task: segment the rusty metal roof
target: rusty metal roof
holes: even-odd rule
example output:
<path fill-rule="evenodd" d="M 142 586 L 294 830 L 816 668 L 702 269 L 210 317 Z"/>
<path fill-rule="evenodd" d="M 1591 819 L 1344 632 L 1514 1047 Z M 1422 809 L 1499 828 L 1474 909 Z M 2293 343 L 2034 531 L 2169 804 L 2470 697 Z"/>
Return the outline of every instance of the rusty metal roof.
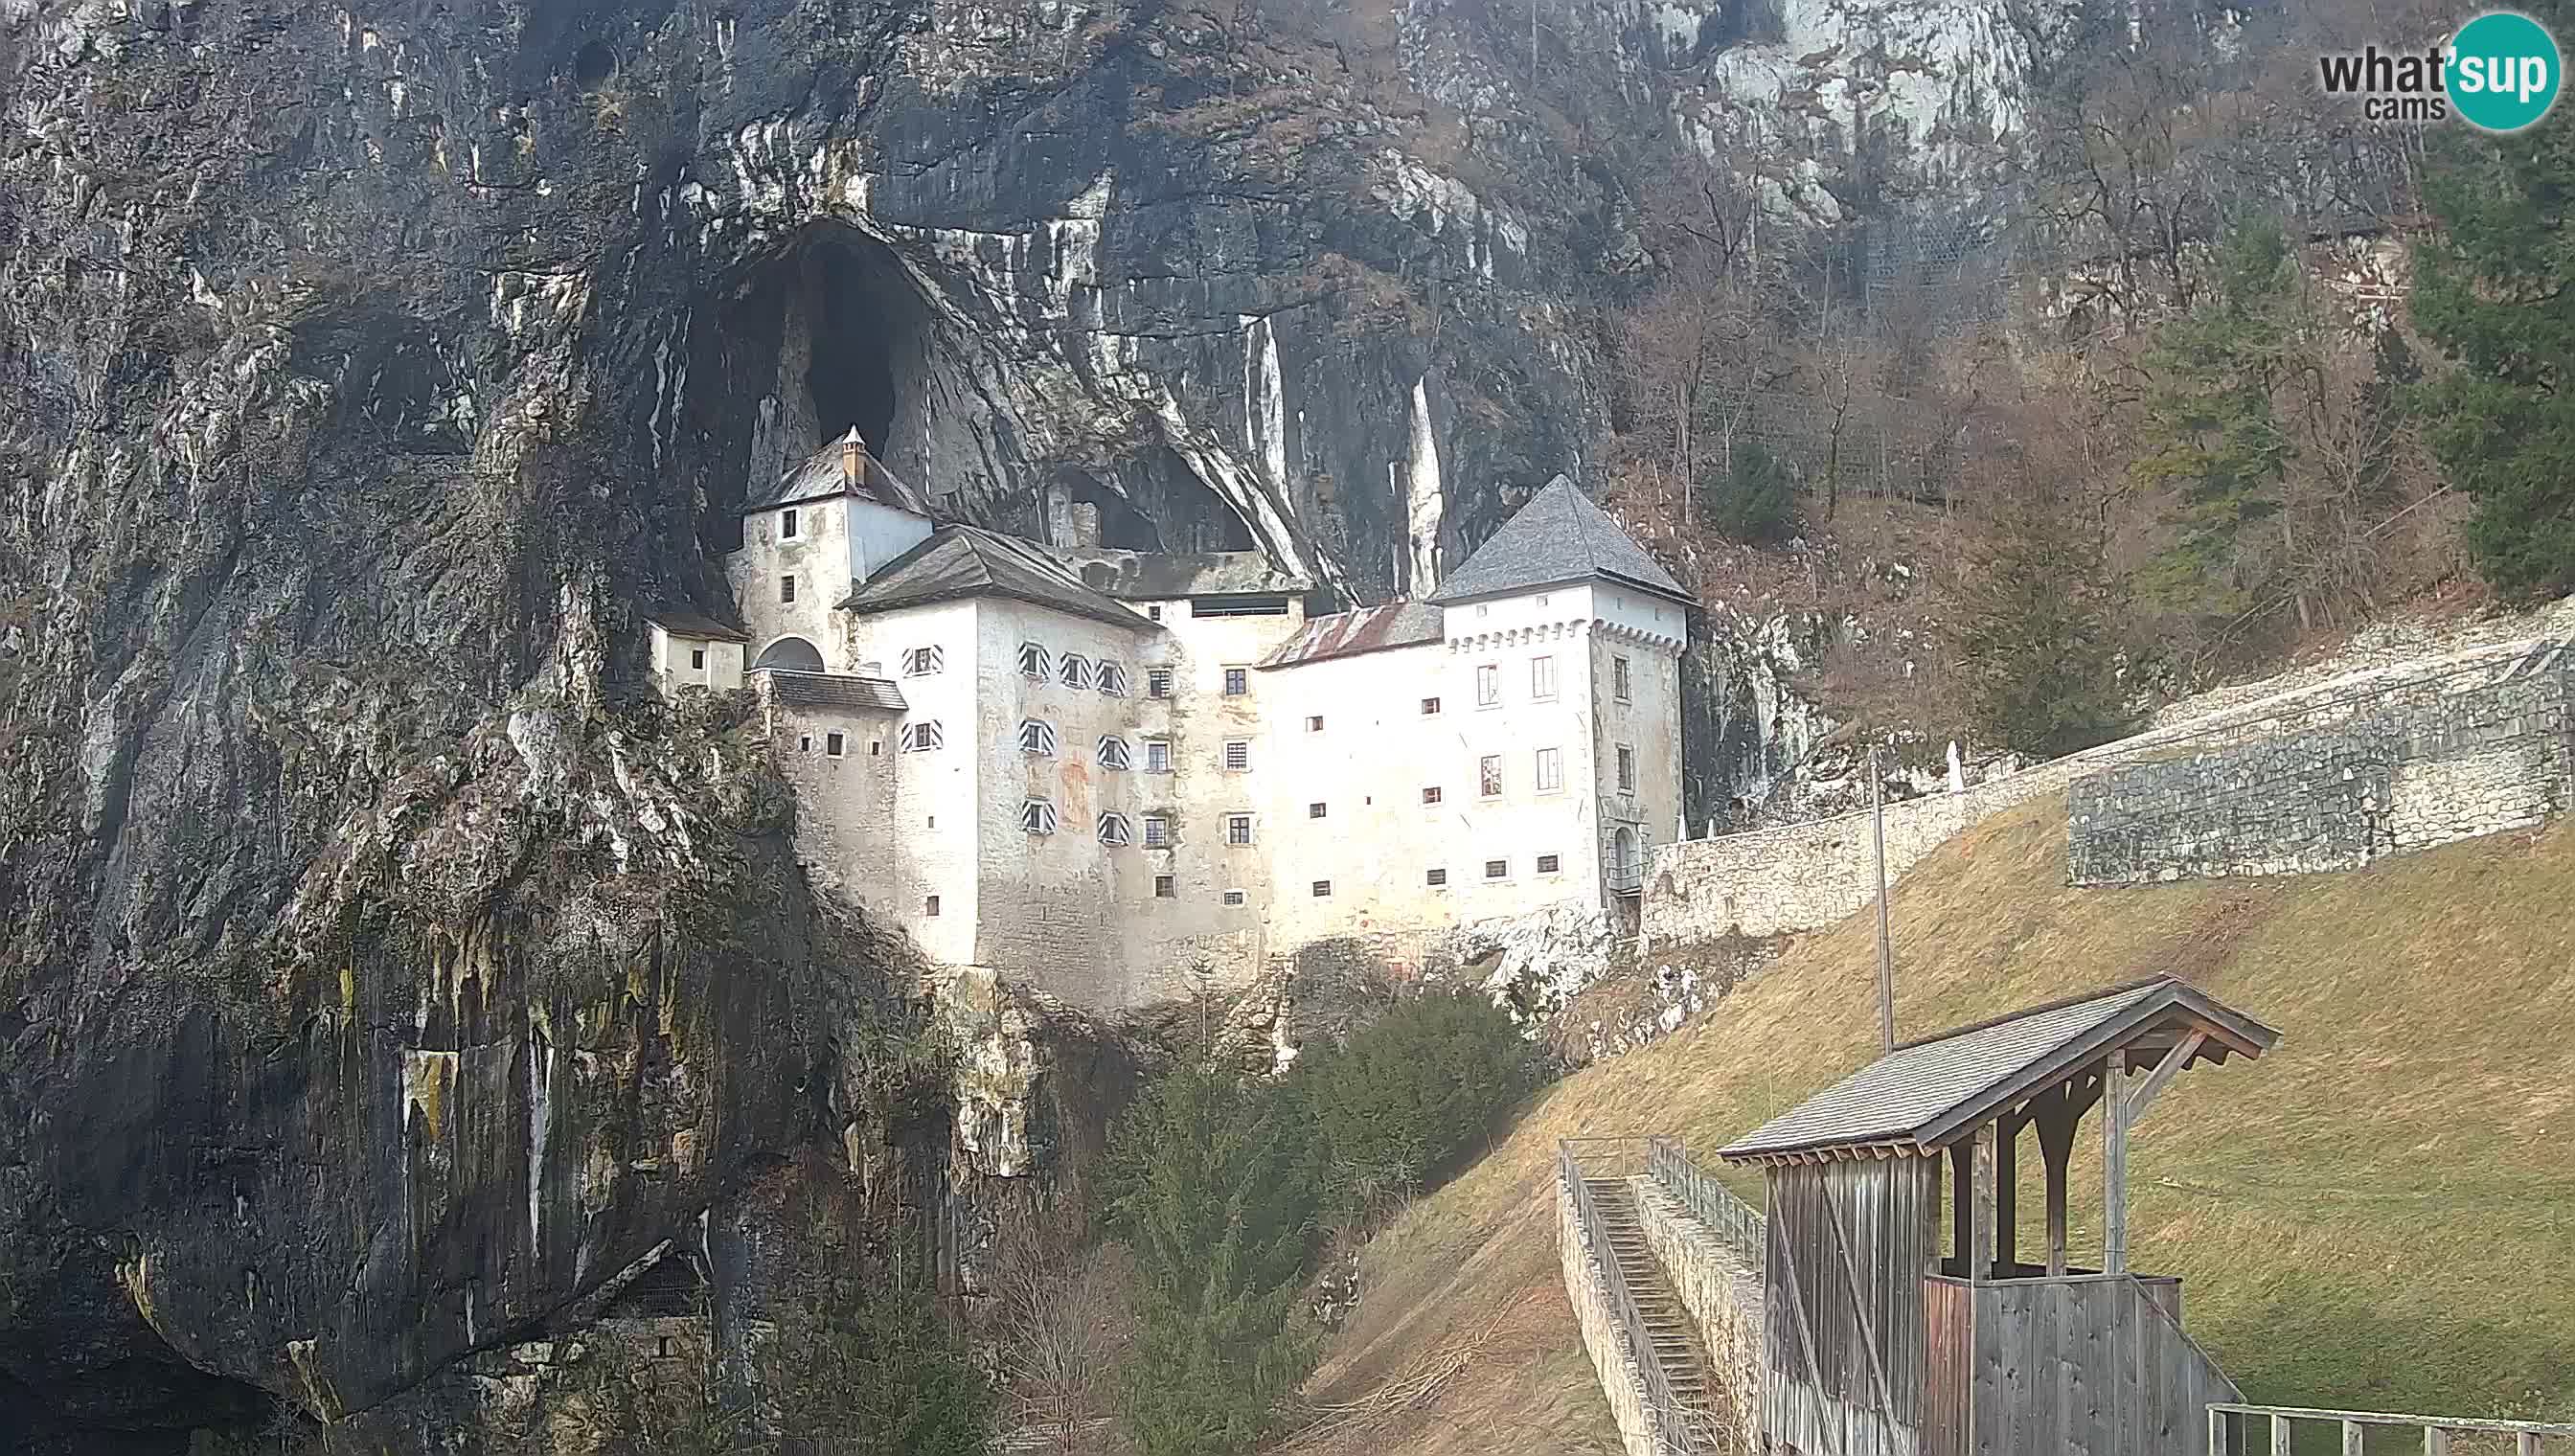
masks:
<path fill-rule="evenodd" d="M 1271 669 L 1437 641 L 1442 637 L 1443 610 L 1429 604 L 1403 601 L 1308 620 L 1302 629 L 1256 666 Z"/>
<path fill-rule="evenodd" d="M 1729 1161 L 1890 1145 L 1920 1152 L 1943 1145 L 1999 1112 L 2118 1050 L 2159 1052 L 2192 1030 L 2205 1030 L 2210 1037 L 2193 1059 L 2221 1061 L 2232 1052 L 2251 1057 L 2275 1043 L 2279 1033 L 2177 979 L 2166 976 L 2031 1008 L 1898 1047 L 1848 1077 L 1717 1151 Z"/>

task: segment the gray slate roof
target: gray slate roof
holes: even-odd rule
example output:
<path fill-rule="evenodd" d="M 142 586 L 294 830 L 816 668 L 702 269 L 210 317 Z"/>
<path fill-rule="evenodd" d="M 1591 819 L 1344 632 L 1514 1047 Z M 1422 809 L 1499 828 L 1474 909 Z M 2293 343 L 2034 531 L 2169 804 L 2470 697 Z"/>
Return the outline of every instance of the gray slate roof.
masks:
<path fill-rule="evenodd" d="M 738 624 L 684 607 L 652 605 L 644 608 L 642 614 L 646 621 L 661 627 L 672 636 L 689 639 L 748 643 L 749 633 Z"/>
<path fill-rule="evenodd" d="M 1056 554 L 1092 588 L 1122 600 L 1171 600 L 1232 595 L 1303 593 L 1313 584 L 1301 575 L 1279 568 L 1264 552 L 1174 554 L 1093 547 L 1056 550 Z"/>
<path fill-rule="evenodd" d="M 1730 1159 L 1840 1147 L 1898 1144 L 1928 1149 L 1985 1120 L 1994 1112 L 2058 1081 L 2117 1046 L 2130 1045 L 2152 1032 L 2179 1027 L 2210 1030 L 2212 1038 L 2193 1059 L 2221 1060 L 2231 1051 L 2254 1056 L 2277 1040 L 2278 1033 L 2172 977 L 2164 977 L 2027 1010 L 1901 1046 L 1720 1150 L 1718 1156 Z"/>
<path fill-rule="evenodd" d="M 863 450 L 861 479 L 854 488 L 843 471 L 844 440 L 834 439 L 797 466 L 783 473 L 773 485 L 749 494 L 742 509 L 746 514 L 850 494 L 926 517 L 933 515 L 927 498 Z"/>
<path fill-rule="evenodd" d="M 1256 666 L 1267 670 L 1441 640 L 1443 630 L 1443 609 L 1423 603 L 1397 602 L 1308 620 L 1301 630 Z"/>
<path fill-rule="evenodd" d="M 1427 597 L 1429 603 L 1450 604 L 1602 578 L 1689 604 L 1696 600 L 1642 550 L 1626 532 L 1561 474 L 1544 487 Z"/>
<path fill-rule="evenodd" d="M 908 711 L 908 705 L 897 683 L 889 679 L 800 672 L 768 668 L 772 692 L 778 704 L 797 709 Z"/>
<path fill-rule="evenodd" d="M 999 596 L 1142 632 L 1160 630 L 1144 616 L 1084 584 L 1071 570 L 1031 543 L 973 527 L 951 526 L 937 529 L 928 539 L 896 558 L 839 604 L 842 610 L 865 614 L 980 596 Z"/>

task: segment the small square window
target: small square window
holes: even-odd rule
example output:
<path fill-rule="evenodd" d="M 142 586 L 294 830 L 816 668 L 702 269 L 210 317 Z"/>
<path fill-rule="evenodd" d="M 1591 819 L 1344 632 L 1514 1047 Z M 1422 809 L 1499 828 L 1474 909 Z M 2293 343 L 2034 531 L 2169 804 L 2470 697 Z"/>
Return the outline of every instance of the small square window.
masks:
<path fill-rule="evenodd" d="M 1144 817 L 1144 842 L 1147 847 L 1166 847 L 1171 843 L 1170 820 L 1167 815 L 1149 814 Z"/>
<path fill-rule="evenodd" d="M 705 650 L 692 650 L 691 659 L 691 667 L 696 670 L 703 670 L 706 665 L 706 657 Z"/>
<path fill-rule="evenodd" d="M 880 739 L 871 739 L 871 756 L 881 756 L 884 742 Z"/>
<path fill-rule="evenodd" d="M 1307 716 L 1306 723 L 1306 731 L 1311 732 L 1322 732 L 1324 721 L 1323 716 Z"/>
<path fill-rule="evenodd" d="M 813 742 L 811 735 L 800 735 L 799 742 L 799 750 L 805 752 L 812 752 Z"/>
<path fill-rule="evenodd" d="M 1421 801 L 1425 804 L 1435 804 L 1441 802 L 1442 788 L 1435 786 L 1426 786 L 1421 789 Z"/>
<path fill-rule="evenodd" d="M 797 600 L 797 581 L 792 575 L 780 578 L 780 594 L 779 599 L 782 604 L 794 604 Z"/>
<path fill-rule="evenodd" d="M 782 537 L 791 539 L 799 536 L 799 512 L 794 509 L 788 509 L 783 513 L 782 528 Z"/>
<path fill-rule="evenodd" d="M 1172 668 L 1150 668 L 1148 675 L 1148 696 L 1157 699 L 1170 699 L 1173 695 L 1174 674 Z"/>
<path fill-rule="evenodd" d="M 1158 605 L 1149 606 L 1149 619 L 1158 622 L 1162 621 L 1164 615 L 1162 606 Z"/>
<path fill-rule="evenodd" d="M 1328 897 L 1331 893 L 1331 880 L 1318 880 L 1311 883 L 1311 893 L 1313 897 Z"/>
<path fill-rule="evenodd" d="M 1230 771 L 1243 771 L 1249 769 L 1250 739 L 1231 739 L 1224 742 L 1223 759 L 1225 768 Z"/>
<path fill-rule="evenodd" d="M 1169 874 L 1162 874 L 1154 876 L 1154 897 L 1165 898 L 1176 898 L 1176 876 Z"/>
<path fill-rule="evenodd" d="M 1224 672 L 1224 695 L 1229 697 L 1248 696 L 1248 668 L 1226 668 Z"/>
<path fill-rule="evenodd" d="M 925 897 L 924 913 L 926 917 L 938 917 L 941 913 L 941 897 L 935 893 Z"/>
<path fill-rule="evenodd" d="M 675 1357 L 676 1351 L 674 1336 L 663 1335 L 656 1338 L 656 1351 L 657 1357 L 667 1359 Z"/>
<path fill-rule="evenodd" d="M 1222 901 L 1226 906 L 1241 906 L 1247 903 L 1247 896 L 1246 891 L 1239 889 L 1228 889 L 1223 892 Z"/>
<path fill-rule="evenodd" d="M 1437 697 L 1428 697 L 1421 700 L 1419 711 L 1422 716 L 1435 716 L 1441 712 L 1441 700 Z"/>
<path fill-rule="evenodd" d="M 1553 854 L 1539 855 L 1536 860 L 1536 872 L 1543 874 L 1554 874 L 1559 872 L 1560 856 Z"/>
<path fill-rule="evenodd" d="M 1498 754 L 1482 755 L 1479 760 L 1479 792 L 1482 797 L 1489 798 L 1500 797 L 1504 791 L 1502 757 Z"/>
<path fill-rule="evenodd" d="M 827 733 L 826 744 L 826 755 L 838 757 L 844 755 L 846 738 L 844 732 L 835 731 Z"/>
<path fill-rule="evenodd" d="M 1227 817 L 1227 838 L 1230 845 L 1242 846 L 1253 844 L 1253 817 L 1249 814 L 1234 814 Z"/>
<path fill-rule="evenodd" d="M 1426 870 L 1425 877 L 1425 883 L 1432 887 L 1443 887 L 1447 881 L 1447 873 L 1444 867 L 1434 867 Z"/>
<path fill-rule="evenodd" d="M 1326 806 L 1324 802 L 1317 801 L 1308 804 L 1308 815 L 1310 819 L 1321 819 L 1326 817 Z"/>
<path fill-rule="evenodd" d="M 1154 738 L 1144 740 L 1147 772 L 1166 773 L 1173 771 L 1172 745 L 1169 739 Z"/>
<path fill-rule="evenodd" d="M 1500 879 L 1508 876 L 1508 859 L 1490 859 L 1484 862 L 1484 877 L 1488 879 Z"/>

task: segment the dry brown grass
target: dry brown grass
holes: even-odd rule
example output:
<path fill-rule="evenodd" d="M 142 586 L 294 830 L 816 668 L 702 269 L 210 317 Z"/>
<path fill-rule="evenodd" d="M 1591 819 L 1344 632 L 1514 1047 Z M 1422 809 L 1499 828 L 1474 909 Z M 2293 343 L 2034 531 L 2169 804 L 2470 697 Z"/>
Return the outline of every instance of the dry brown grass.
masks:
<path fill-rule="evenodd" d="M 2340 874 L 2089 891 L 2064 886 L 2062 799 L 2028 804 L 1963 836 L 1907 877 L 1895 900 L 1898 1034 L 1918 1035 L 2044 999 L 2158 972 L 2178 973 L 2283 1030 L 2283 1042 L 2260 1061 L 2192 1071 L 2158 1101 L 2133 1145 L 2132 1261 L 2140 1270 L 2184 1275 L 2191 1328 L 2258 1402 L 2563 1417 L 2575 1404 L 2575 830 L 2499 835 Z M 1670 1129 L 1712 1147 L 1867 1060 L 1876 1045 L 1873 924 L 1867 914 L 1803 941 L 1699 1023 L 1664 1042 L 1576 1074 L 1539 1096 L 1497 1151 L 1401 1216 L 1364 1254 L 1365 1302 L 1309 1388 L 1318 1401 L 1356 1402 L 1503 1309 L 1513 1323 L 1472 1365 L 1346 1451 L 1611 1452 L 1616 1441 L 1559 1285 L 1550 1217 L 1554 1140 L 1570 1133 Z M 2097 1145 L 2078 1143 L 2071 1236 L 2078 1250 L 2098 1238 Z"/>

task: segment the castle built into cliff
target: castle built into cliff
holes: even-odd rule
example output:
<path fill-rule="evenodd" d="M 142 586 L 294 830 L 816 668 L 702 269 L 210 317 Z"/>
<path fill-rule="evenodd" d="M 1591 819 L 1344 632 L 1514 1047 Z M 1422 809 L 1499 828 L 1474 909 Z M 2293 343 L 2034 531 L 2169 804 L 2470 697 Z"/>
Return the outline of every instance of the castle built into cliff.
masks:
<path fill-rule="evenodd" d="M 1089 1009 L 1116 1011 L 1186 996 L 1202 964 L 1225 986 L 1247 984 L 1276 958 L 1336 937 L 1402 947 L 1462 923 L 1558 906 L 1631 915 L 1648 846 L 1678 834 L 1681 803 L 1677 665 L 1691 596 L 1565 478 L 1555 478 L 1426 598 L 1308 618 L 1309 582 L 1257 553 L 1166 555 L 1107 549 L 1079 539 L 1050 547 L 937 518 L 930 501 L 875 462 L 854 432 L 746 501 L 742 547 L 726 560 L 738 620 L 677 611 L 652 614 L 653 669 L 664 691 L 756 689 L 781 762 L 800 794 L 799 851 L 818 886 L 904 928 L 936 962 L 1001 969 Z"/>

